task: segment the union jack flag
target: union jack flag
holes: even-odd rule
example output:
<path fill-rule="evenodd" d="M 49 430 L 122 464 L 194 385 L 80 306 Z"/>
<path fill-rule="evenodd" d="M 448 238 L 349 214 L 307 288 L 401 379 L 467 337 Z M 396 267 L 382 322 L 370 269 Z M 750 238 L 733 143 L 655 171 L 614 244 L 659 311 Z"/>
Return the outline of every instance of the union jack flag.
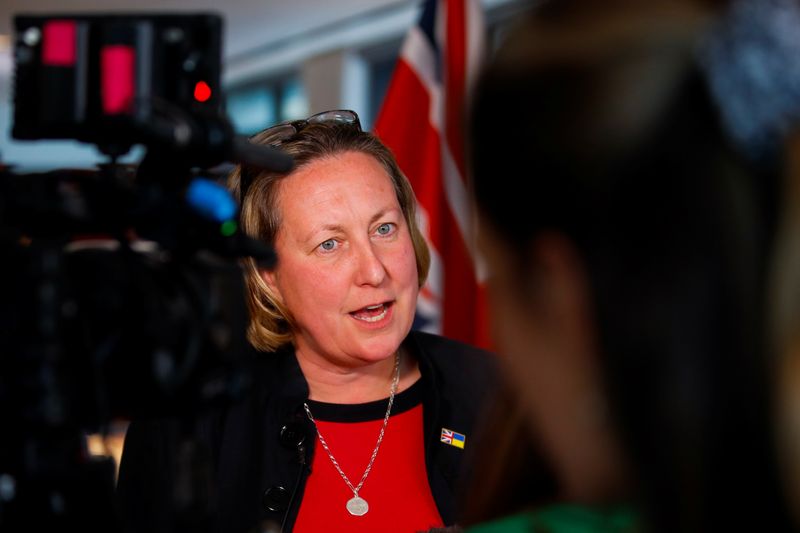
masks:
<path fill-rule="evenodd" d="M 481 265 L 474 246 L 473 216 L 467 188 L 463 138 L 465 111 L 470 91 L 483 59 L 485 34 L 483 14 L 476 0 L 425 0 L 419 21 L 407 34 L 384 103 L 376 121 L 375 132 L 393 151 L 401 169 L 409 179 L 417 196 L 421 226 L 432 252 L 431 270 L 427 282 L 420 292 L 415 327 L 489 349 L 490 343 Z"/>
<path fill-rule="evenodd" d="M 445 428 L 442 428 L 441 436 L 440 440 L 444 443 L 463 449 L 465 445 L 465 435 L 459 433 Z"/>

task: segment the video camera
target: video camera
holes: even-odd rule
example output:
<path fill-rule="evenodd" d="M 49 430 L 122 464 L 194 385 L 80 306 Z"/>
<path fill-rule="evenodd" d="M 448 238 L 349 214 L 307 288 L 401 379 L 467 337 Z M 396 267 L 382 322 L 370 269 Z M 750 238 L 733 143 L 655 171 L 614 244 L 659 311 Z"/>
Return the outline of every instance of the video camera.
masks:
<path fill-rule="evenodd" d="M 18 173 L 8 166 L 0 167 L 0 246 L 4 295 L 0 303 L 0 412 L 6 428 L 0 443 L 0 531 L 37 531 L 75 525 L 81 531 L 116 531 L 112 502 L 114 466 L 87 458 L 81 439 L 86 432 L 102 431 L 116 418 L 176 416 L 190 418 L 202 409 L 239 398 L 248 388 L 250 352 L 245 333 L 248 320 L 239 258 L 252 257 L 268 268 L 274 263 L 274 251 L 238 231 L 238 206 L 213 170 L 222 164 L 240 162 L 280 172 L 291 170 L 292 159 L 276 149 L 253 145 L 235 133 L 224 113 L 220 82 L 222 19 L 216 14 L 19 15 L 15 17 L 14 137 L 21 140 L 74 139 L 96 145 L 109 161 L 92 170 L 62 169 L 33 173 Z M 135 145 L 143 145 L 147 151 L 139 165 L 123 165 L 116 162 Z"/>

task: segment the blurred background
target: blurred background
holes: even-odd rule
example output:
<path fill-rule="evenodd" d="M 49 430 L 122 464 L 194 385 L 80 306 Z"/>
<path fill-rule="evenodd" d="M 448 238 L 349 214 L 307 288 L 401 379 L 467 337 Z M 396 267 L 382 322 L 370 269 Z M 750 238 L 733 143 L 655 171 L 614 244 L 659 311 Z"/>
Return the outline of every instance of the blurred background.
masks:
<path fill-rule="evenodd" d="M 67 141 L 18 142 L 9 137 L 13 110 L 13 28 L 12 17 L 19 13 L 48 14 L 84 12 L 89 13 L 213 11 L 224 16 L 223 79 L 227 112 L 239 133 L 250 134 L 278 121 L 302 117 L 319 110 L 345 108 L 357 110 L 365 128 L 371 128 L 384 96 L 405 34 L 419 17 L 421 1 L 399 0 L 230 0 L 223 2 L 212 0 L 71 0 L 3 0 L 0 4 L 0 163 L 13 165 L 19 170 L 38 170 L 55 168 L 92 166 L 102 159 L 93 146 Z M 480 0 L 486 24 L 489 49 L 498 41 L 505 27 L 522 11 L 530 8 L 532 2 L 517 0 Z M 142 150 L 132 152 L 126 160 L 134 162 Z"/>

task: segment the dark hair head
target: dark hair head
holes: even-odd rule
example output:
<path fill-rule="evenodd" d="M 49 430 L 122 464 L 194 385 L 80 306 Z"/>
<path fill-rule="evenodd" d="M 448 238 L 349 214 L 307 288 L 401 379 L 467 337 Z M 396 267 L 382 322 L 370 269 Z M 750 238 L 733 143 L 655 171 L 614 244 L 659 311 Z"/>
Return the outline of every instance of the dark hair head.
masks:
<path fill-rule="evenodd" d="M 694 4 L 639 2 L 618 10 L 606 3 L 562 1 L 542 10 L 512 33 L 480 80 L 473 107 L 470 136 L 475 199 L 483 219 L 516 255 L 520 278 L 530 275 L 526 245 L 551 230 L 570 238 L 583 258 L 590 282 L 605 378 L 612 412 L 637 478 L 637 486 L 654 530 L 699 531 L 761 527 L 784 518 L 773 465 L 766 357 L 763 334 L 764 259 L 769 251 L 776 176 L 757 171 L 731 148 L 697 62 L 696 48 L 713 15 Z"/>

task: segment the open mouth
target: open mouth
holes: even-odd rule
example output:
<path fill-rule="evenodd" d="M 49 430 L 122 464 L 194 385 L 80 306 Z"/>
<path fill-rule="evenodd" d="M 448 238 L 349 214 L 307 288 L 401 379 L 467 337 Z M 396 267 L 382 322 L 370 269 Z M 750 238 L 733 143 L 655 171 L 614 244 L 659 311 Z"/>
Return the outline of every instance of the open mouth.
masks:
<path fill-rule="evenodd" d="M 379 321 L 385 318 L 392 304 L 388 301 L 383 303 L 365 307 L 351 313 L 350 313 L 355 319 L 370 323 Z"/>

